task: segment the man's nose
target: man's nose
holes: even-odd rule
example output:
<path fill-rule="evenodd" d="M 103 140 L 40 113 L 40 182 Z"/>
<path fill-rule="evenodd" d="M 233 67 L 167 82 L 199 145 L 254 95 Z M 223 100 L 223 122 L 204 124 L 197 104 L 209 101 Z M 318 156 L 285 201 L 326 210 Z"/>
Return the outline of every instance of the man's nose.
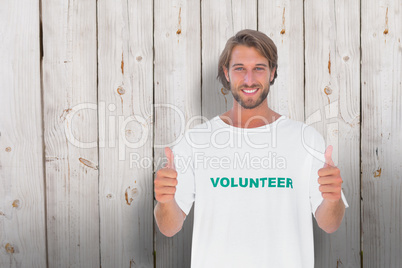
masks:
<path fill-rule="evenodd" d="M 244 83 L 249 86 L 252 86 L 250 85 L 254 84 L 254 75 L 252 71 L 253 70 L 248 70 L 245 75 L 244 78 Z"/>

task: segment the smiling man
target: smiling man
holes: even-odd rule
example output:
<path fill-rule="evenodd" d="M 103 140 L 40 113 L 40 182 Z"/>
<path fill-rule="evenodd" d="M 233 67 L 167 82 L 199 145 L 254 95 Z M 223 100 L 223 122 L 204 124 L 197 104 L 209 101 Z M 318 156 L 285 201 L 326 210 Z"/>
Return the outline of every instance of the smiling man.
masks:
<path fill-rule="evenodd" d="M 229 45 L 224 50 L 220 60 L 221 67 L 218 76 L 226 87 L 230 88 L 236 104 L 240 105 L 245 109 L 250 109 L 268 107 L 267 105 L 260 106 L 266 99 L 269 92 L 269 88 L 270 84 L 276 76 L 276 66 L 271 64 L 271 68 L 270 69 L 268 59 L 262 55 L 255 47 L 248 47 L 247 45 L 232 43 L 228 43 Z M 222 79 L 223 73 L 224 73 L 226 81 Z M 230 50 L 231 54 L 227 55 Z M 230 58 L 226 57 L 230 55 Z"/>
<path fill-rule="evenodd" d="M 279 114 L 268 107 L 267 97 L 277 75 L 277 49 L 271 39 L 261 32 L 244 29 L 229 39 L 219 59 L 218 78 L 226 89 L 230 90 L 234 99 L 233 108 L 185 132 L 185 136 L 171 149 L 166 146 L 167 165 L 157 172 L 154 184 L 157 203 L 154 213 L 157 225 L 162 233 L 170 237 L 180 231 L 184 221 L 194 202 L 194 223 L 191 267 L 314 267 L 313 222 L 312 214 L 322 230 L 331 233 L 339 228 L 345 209 L 348 205 L 341 189 L 342 181 L 339 169 L 335 167 L 331 157 L 332 146 L 325 147 L 325 142 L 321 134 L 312 127 Z M 268 166 L 258 159 L 266 159 L 267 153 L 283 160 Z M 222 165 L 200 163 L 200 158 L 205 159 L 222 159 Z"/>

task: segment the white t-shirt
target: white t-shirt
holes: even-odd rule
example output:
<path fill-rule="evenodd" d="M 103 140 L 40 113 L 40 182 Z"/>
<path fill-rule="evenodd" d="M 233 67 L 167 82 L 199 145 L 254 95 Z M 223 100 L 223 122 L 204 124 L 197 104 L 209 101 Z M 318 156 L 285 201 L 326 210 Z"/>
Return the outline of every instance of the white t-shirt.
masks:
<path fill-rule="evenodd" d="M 312 127 L 283 115 L 271 124 L 256 128 L 239 128 L 228 125 L 218 116 L 187 131 L 173 148 L 175 166 L 178 173 L 175 200 L 184 213 L 188 214 L 194 201 L 194 219 L 191 268 L 260 267 L 310 267 L 314 267 L 313 225 L 312 216 L 323 200 L 319 188 L 317 171 L 324 166 L 325 142 L 321 134 Z M 348 207 L 345 197 L 342 192 L 343 203 Z"/>

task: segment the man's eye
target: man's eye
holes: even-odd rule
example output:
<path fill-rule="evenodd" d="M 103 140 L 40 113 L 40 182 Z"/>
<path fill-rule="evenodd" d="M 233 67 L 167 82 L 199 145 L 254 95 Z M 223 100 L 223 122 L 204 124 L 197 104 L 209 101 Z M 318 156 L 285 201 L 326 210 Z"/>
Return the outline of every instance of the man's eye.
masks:
<path fill-rule="evenodd" d="M 265 68 L 257 67 L 256 66 L 256 70 L 259 71 L 263 71 L 264 69 Z"/>
<path fill-rule="evenodd" d="M 237 71 L 241 71 L 245 68 L 241 67 L 239 67 L 234 69 Z"/>

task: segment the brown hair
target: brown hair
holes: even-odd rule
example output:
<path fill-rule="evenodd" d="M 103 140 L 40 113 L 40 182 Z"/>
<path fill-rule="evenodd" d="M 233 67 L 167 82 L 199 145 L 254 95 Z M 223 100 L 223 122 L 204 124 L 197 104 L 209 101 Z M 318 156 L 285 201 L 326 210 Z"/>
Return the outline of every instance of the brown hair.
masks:
<path fill-rule="evenodd" d="M 270 85 L 273 85 L 276 77 L 277 77 L 278 58 L 276 45 L 274 43 L 268 36 L 261 32 L 249 29 L 245 29 L 240 31 L 234 36 L 229 39 L 226 44 L 225 47 L 220 56 L 218 66 L 218 74 L 217 78 L 223 85 L 228 91 L 230 88 L 230 84 L 226 79 L 223 67 L 224 66 L 229 70 L 229 63 L 231 58 L 231 54 L 234 47 L 238 45 L 244 45 L 249 47 L 253 47 L 263 55 L 268 61 L 270 70 L 276 68 L 272 82 L 270 82 Z"/>

